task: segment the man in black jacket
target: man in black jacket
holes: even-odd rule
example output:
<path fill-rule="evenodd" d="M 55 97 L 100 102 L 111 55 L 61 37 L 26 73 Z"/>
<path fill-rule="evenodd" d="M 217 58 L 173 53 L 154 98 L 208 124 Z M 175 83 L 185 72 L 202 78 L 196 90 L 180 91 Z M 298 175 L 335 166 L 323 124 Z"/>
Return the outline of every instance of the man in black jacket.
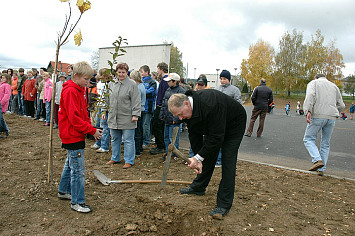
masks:
<path fill-rule="evenodd" d="M 170 112 L 175 116 L 187 123 L 191 146 L 193 151 L 196 155 L 188 160 L 192 162 L 188 165 L 191 169 L 195 169 L 197 176 L 189 187 L 180 190 L 180 194 L 187 194 L 204 195 L 207 187 L 212 176 L 220 148 L 222 148 L 222 178 L 217 195 L 217 207 L 209 213 L 213 216 L 223 216 L 227 214 L 232 205 L 234 197 L 235 185 L 236 166 L 238 150 L 244 134 L 246 122 L 246 113 L 244 107 L 239 103 L 230 97 L 217 90 L 201 90 L 196 92 L 192 91 L 188 91 L 184 94 L 175 94 L 171 96 L 168 103 Z"/>
<path fill-rule="evenodd" d="M 252 94 L 251 99 L 254 106 L 250 120 L 249 128 L 248 129 L 245 135 L 245 136 L 250 137 L 253 131 L 253 127 L 256 120 L 258 116 L 260 116 L 259 121 L 259 126 L 257 132 L 257 137 L 261 137 L 262 131 L 263 133 L 264 122 L 266 115 L 268 111 L 268 107 L 273 101 L 273 95 L 272 90 L 268 87 L 266 85 L 266 81 L 263 77 L 260 81 L 260 85 L 255 88 Z"/>

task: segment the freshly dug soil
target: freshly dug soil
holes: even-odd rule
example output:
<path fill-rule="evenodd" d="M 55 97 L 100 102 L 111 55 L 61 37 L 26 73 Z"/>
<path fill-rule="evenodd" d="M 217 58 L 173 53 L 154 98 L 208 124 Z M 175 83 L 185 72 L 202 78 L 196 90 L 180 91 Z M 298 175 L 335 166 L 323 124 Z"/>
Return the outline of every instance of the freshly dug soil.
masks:
<path fill-rule="evenodd" d="M 355 235 L 355 182 L 280 169 L 246 162 L 238 161 L 235 200 L 232 208 L 228 215 L 221 220 L 212 219 L 208 213 L 216 205 L 216 194 L 221 175 L 221 167 L 216 169 L 205 196 L 187 196 L 179 194 L 179 189 L 188 185 L 176 184 L 168 184 L 164 189 L 158 184 L 112 184 L 108 186 L 102 185 L 92 173 L 95 168 L 113 180 L 141 180 L 162 179 L 162 164 L 159 155 L 151 156 L 147 150 L 137 159 L 134 167 L 125 170 L 121 168 L 124 163 L 108 166 L 104 164 L 110 159 L 110 153 L 100 154 L 89 148 L 95 142 L 87 139 L 85 152 L 86 176 L 86 203 L 93 207 L 93 213 L 81 214 L 71 210 L 69 201 L 59 200 L 56 195 L 59 181 L 67 152 L 61 148 L 58 130 L 54 130 L 54 183 L 47 183 L 49 134 L 49 127 L 44 127 L 42 122 L 10 114 L 5 114 L 6 121 L 11 131 L 8 138 L 0 140 L 0 210 L 0 235 Z M 179 160 L 171 163 L 168 180 L 178 180 L 191 181 L 196 174 Z"/>

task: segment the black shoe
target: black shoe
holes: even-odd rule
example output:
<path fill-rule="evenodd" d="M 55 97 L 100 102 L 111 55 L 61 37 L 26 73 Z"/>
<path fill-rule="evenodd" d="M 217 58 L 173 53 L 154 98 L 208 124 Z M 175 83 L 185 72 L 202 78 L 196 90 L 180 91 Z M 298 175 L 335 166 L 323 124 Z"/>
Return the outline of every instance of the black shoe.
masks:
<path fill-rule="evenodd" d="M 216 217 L 225 216 L 229 211 L 229 209 L 227 209 L 220 207 L 216 207 L 216 208 L 210 211 L 209 214 L 212 216 Z"/>
<path fill-rule="evenodd" d="M 245 134 L 245 136 L 250 137 L 251 137 L 251 134 Z"/>
<path fill-rule="evenodd" d="M 157 148 L 153 148 L 150 150 L 150 154 L 153 155 L 164 153 L 165 153 L 165 150 L 163 149 Z"/>
<path fill-rule="evenodd" d="M 200 196 L 205 195 L 205 191 L 197 191 L 191 188 L 192 187 L 186 187 L 188 188 L 184 188 L 180 189 L 180 194 L 194 194 Z"/>

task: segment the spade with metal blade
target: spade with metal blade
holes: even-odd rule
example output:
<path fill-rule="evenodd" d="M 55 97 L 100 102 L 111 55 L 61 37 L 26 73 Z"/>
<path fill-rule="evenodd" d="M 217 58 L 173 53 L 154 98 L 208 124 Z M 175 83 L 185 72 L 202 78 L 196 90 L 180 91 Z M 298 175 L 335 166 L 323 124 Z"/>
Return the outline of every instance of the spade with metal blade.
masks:
<path fill-rule="evenodd" d="M 100 182 L 104 185 L 108 185 L 112 183 L 119 183 L 123 184 L 134 183 L 146 184 L 147 183 L 161 183 L 161 180 L 112 180 L 109 178 L 108 178 L 102 173 L 98 170 L 94 170 L 93 172 L 94 174 Z M 191 182 L 185 181 L 181 181 L 169 180 L 166 182 L 176 184 L 191 184 Z"/>

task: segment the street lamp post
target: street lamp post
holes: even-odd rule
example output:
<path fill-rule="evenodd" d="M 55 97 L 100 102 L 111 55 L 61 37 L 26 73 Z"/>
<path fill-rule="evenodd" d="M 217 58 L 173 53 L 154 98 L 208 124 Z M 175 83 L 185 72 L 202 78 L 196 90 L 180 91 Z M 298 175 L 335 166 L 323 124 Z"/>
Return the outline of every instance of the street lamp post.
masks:
<path fill-rule="evenodd" d="M 220 69 L 216 69 L 217 73 L 216 82 L 216 87 L 218 83 L 218 73 Z"/>

